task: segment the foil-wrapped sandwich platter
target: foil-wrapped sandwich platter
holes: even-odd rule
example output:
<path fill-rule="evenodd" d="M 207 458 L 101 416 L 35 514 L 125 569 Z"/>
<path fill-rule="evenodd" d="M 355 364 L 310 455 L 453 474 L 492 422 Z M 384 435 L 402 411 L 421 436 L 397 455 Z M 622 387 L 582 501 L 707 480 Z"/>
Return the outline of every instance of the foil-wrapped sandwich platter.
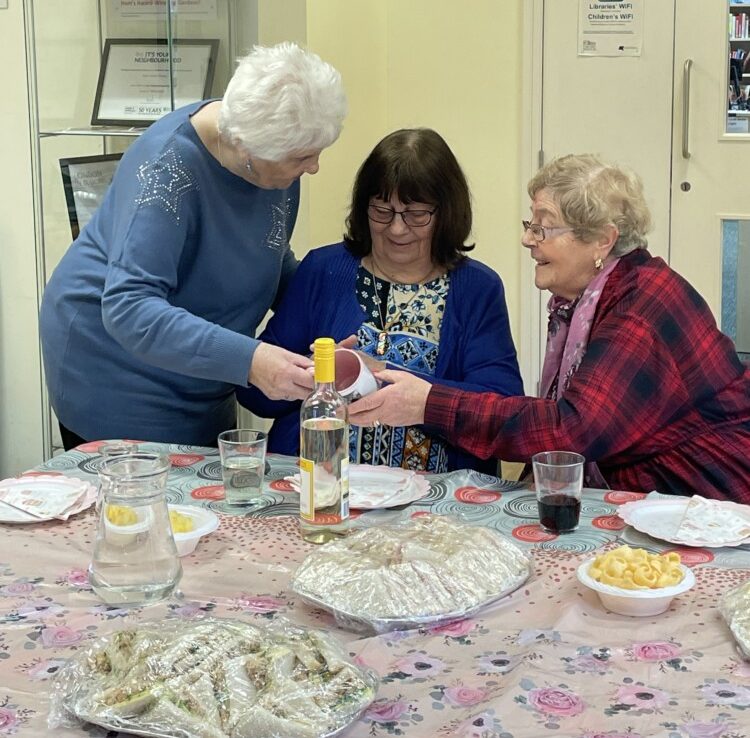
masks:
<path fill-rule="evenodd" d="M 720 604 L 720 611 L 728 625 L 737 643 L 738 648 L 745 659 L 750 661 L 750 579 L 742 584 L 725 593 Z"/>
<path fill-rule="evenodd" d="M 113 730 L 161 738 L 331 738 L 349 727 L 373 701 L 377 690 L 377 676 L 351 662 L 333 636 L 321 632 L 275 623 L 266 628 L 239 621 L 208 618 L 189 622 L 174 620 L 143 624 L 102 637 L 85 650 L 77 652 L 55 680 L 50 721 L 50 728 L 76 725 L 75 718 Z"/>
<path fill-rule="evenodd" d="M 340 626 L 353 631 L 380 633 L 434 625 L 471 616 L 515 591 L 527 581 L 532 571 L 530 558 L 513 542 L 492 529 L 469 525 L 448 517 L 426 514 L 395 525 L 364 528 L 343 539 L 328 543 L 309 554 L 292 578 L 292 590 L 310 605 L 328 610 Z"/>

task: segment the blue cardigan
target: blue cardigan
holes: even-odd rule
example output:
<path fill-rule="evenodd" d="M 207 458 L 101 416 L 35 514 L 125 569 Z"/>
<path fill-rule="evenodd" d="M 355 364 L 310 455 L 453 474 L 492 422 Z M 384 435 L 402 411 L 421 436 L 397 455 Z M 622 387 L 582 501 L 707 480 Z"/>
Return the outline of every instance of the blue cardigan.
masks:
<path fill-rule="evenodd" d="M 495 392 L 505 395 L 522 395 L 523 388 L 510 329 L 502 282 L 494 270 L 467 257 L 453 270 L 441 329 L 438 359 L 434 377 L 420 375 L 426 380 L 466 390 Z M 301 354 L 309 354 L 309 347 L 316 337 L 330 336 L 337 342 L 355 333 L 367 318 L 358 301 L 355 286 L 360 261 L 340 243 L 313 250 L 303 259 L 284 297 L 259 339 Z M 269 451 L 291 455 L 299 454 L 299 402 L 270 401 L 255 387 L 237 389 L 238 401 L 256 415 L 275 419 L 269 438 Z M 472 468 L 495 474 L 496 461 L 482 461 L 448 445 L 448 469 Z"/>

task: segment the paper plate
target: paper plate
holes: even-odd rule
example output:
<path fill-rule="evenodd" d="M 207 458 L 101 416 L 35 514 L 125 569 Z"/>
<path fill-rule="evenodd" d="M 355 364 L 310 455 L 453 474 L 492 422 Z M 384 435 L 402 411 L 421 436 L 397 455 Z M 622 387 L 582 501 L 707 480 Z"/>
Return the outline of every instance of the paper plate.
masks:
<path fill-rule="evenodd" d="M 55 498 L 64 498 L 78 492 L 81 496 L 75 506 L 65 511 L 63 516 L 46 514 L 40 515 L 27 514 L 16 508 L 4 503 L 0 499 L 0 522 L 15 523 L 37 523 L 59 518 L 65 519 L 86 509 L 94 503 L 98 494 L 97 488 L 87 481 L 59 475 L 39 475 L 11 478 L 0 481 L 0 491 L 5 490 L 17 492 L 28 492 L 32 495 L 51 500 Z"/>
<path fill-rule="evenodd" d="M 368 510 L 388 508 L 408 504 L 422 498 L 428 494 L 430 489 L 429 482 L 422 476 L 412 471 L 398 468 L 353 463 L 350 467 L 349 478 L 349 508 Z M 300 485 L 300 476 L 296 474 L 285 478 L 299 493 Z"/>
<path fill-rule="evenodd" d="M 691 498 L 686 497 L 676 497 L 672 499 L 647 499 L 625 503 L 618 508 L 617 513 L 625 522 L 634 528 L 655 538 L 680 545 L 696 547 L 720 547 L 750 544 L 750 537 L 746 536 L 742 538 L 722 537 L 707 529 L 702 537 L 699 530 L 689 538 L 678 535 L 678 530 Z M 745 519 L 750 525 L 750 507 L 729 501 L 717 501 L 711 500 L 712 504 L 720 506 Z"/>

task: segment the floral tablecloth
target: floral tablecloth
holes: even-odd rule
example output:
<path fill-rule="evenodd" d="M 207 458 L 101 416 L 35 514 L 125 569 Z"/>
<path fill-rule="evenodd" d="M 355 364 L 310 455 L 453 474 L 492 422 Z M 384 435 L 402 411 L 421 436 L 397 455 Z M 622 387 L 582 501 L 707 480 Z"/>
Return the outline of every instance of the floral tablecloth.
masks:
<path fill-rule="evenodd" d="M 259 622 L 278 618 L 335 631 L 359 663 L 372 667 L 382 676 L 377 700 L 345 736 L 398 736 L 490 738 L 593 737 L 750 738 L 750 663 L 742 661 L 716 607 L 722 592 L 750 577 L 749 549 L 679 549 L 684 561 L 695 568 L 697 587 L 676 599 L 667 613 L 656 617 L 635 618 L 611 614 L 575 579 L 575 567 L 595 549 L 623 540 L 655 550 L 670 548 L 620 525 L 616 506 L 641 494 L 586 490 L 580 530 L 559 538 L 542 533 L 535 521 L 534 495 L 520 485 L 466 471 L 430 477 L 430 495 L 407 509 L 366 514 L 365 523 L 429 511 L 454 514 L 501 530 L 532 551 L 535 573 L 524 587 L 478 616 L 435 627 L 371 637 L 340 631 L 326 613 L 310 608 L 289 593 L 288 583 L 295 567 L 311 547 L 297 535 L 296 495 L 283 478 L 295 470 L 295 459 L 271 456 L 263 507 L 246 517 L 222 514 L 219 530 L 201 541 L 195 553 L 182 559 L 184 570 L 179 595 L 166 603 L 130 610 L 103 605 L 89 589 L 86 573 L 96 524 L 92 510 L 67 521 L 22 525 L 0 524 L 0 734 L 47 735 L 50 679 L 71 654 L 101 634 L 144 619 L 190 619 L 210 615 Z M 205 505 L 225 514 L 216 449 L 171 446 L 170 501 Z M 59 455 L 36 470 L 81 477 L 93 475 L 99 457 L 93 444 Z M 89 726 L 55 732 L 55 736 L 106 735 L 104 730 Z"/>

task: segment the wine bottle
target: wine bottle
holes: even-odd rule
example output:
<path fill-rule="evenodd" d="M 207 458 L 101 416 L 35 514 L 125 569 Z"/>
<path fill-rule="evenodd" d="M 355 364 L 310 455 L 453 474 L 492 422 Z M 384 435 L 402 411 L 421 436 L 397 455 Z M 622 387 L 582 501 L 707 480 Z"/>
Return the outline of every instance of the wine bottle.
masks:
<path fill-rule="evenodd" d="M 300 470 L 301 482 L 300 505 L 300 526 L 302 537 L 309 542 L 323 543 L 348 533 L 349 501 L 349 431 L 347 403 L 335 389 L 334 341 L 330 338 L 317 338 L 314 344 L 315 384 L 313 391 L 302 404 L 300 412 Z"/>

